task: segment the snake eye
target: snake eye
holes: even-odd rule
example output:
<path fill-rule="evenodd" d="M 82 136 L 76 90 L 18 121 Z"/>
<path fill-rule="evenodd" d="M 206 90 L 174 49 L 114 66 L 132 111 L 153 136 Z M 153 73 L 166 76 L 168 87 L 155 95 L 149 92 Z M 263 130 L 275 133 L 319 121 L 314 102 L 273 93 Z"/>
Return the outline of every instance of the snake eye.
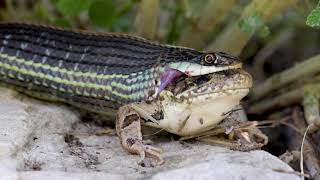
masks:
<path fill-rule="evenodd" d="M 207 54 L 204 59 L 204 60 L 206 64 L 210 64 L 215 63 L 216 59 L 216 56 L 212 54 Z"/>

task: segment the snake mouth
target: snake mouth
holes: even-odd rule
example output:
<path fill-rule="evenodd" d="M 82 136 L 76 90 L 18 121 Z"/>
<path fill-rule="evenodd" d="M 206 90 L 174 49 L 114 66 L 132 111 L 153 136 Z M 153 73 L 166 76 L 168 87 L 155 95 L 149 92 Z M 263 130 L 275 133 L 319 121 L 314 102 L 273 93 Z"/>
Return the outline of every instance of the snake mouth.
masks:
<path fill-rule="evenodd" d="M 159 93 L 163 90 L 164 90 L 171 84 L 176 84 L 175 81 L 179 80 L 184 79 L 187 77 L 204 77 L 211 74 L 219 72 L 223 72 L 242 68 L 242 63 L 240 62 L 234 61 L 230 61 L 234 63 L 232 64 L 226 65 L 206 66 L 198 64 L 194 64 L 186 62 L 174 63 L 170 64 L 170 65 L 165 67 L 164 71 L 160 75 L 160 80 Z"/>
<path fill-rule="evenodd" d="M 218 94 L 221 96 L 227 95 L 229 94 L 241 92 L 243 90 L 248 90 L 252 85 L 252 77 L 248 73 L 241 69 L 231 70 L 223 71 L 205 75 L 195 76 L 187 77 L 189 76 L 181 76 L 168 86 L 167 86 L 165 90 L 170 91 L 177 99 L 184 98 L 182 99 L 203 96 L 209 96 L 214 94 Z"/>

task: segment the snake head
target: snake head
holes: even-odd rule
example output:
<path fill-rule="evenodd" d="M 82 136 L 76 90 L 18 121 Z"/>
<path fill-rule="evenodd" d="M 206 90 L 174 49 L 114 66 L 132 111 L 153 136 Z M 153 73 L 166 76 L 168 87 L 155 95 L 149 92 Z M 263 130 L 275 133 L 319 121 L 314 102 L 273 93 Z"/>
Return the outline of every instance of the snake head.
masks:
<path fill-rule="evenodd" d="M 184 75 L 189 76 L 198 76 L 205 75 L 217 72 L 235 69 L 240 69 L 242 66 L 242 64 L 238 58 L 223 52 L 216 52 L 206 53 L 200 52 L 190 49 L 181 49 L 172 54 L 172 52 L 166 57 L 169 62 L 166 66 L 161 74 L 161 83 L 159 87 L 159 92 L 160 92 L 171 83 L 178 78 Z"/>
<path fill-rule="evenodd" d="M 186 60 L 182 60 L 178 62 L 173 62 L 168 65 L 169 69 L 174 69 L 183 73 L 187 75 L 188 76 L 196 76 L 208 74 L 227 70 L 236 69 L 240 69 L 242 66 L 242 64 L 238 58 L 229 54 L 221 52 L 213 52 L 211 53 L 200 53 L 199 55 L 195 56 L 191 59 Z"/>

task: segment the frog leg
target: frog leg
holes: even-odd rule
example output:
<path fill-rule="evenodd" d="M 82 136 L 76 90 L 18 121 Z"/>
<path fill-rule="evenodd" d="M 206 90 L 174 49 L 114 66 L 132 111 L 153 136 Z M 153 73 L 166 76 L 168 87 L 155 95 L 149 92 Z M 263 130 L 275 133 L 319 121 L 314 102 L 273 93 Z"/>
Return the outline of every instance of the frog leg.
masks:
<path fill-rule="evenodd" d="M 156 160 L 156 162 L 151 162 L 151 166 L 162 165 L 164 161 L 160 154 L 161 154 L 161 150 L 150 145 L 144 141 L 142 137 L 141 126 L 141 118 L 139 112 L 135 111 L 134 105 L 129 105 L 124 106 L 120 108 L 117 114 L 116 129 L 118 135 L 122 146 L 125 150 L 133 154 L 137 154 L 141 157 L 137 164 L 144 166 L 149 166 L 150 163 L 146 161 L 146 157 L 150 157 L 152 159 Z"/>
<path fill-rule="evenodd" d="M 232 149 L 242 151 L 249 151 L 259 149 L 268 143 L 268 137 L 261 132 L 257 127 L 248 125 L 250 126 L 247 126 L 247 129 L 236 129 L 235 128 L 234 133 L 238 140 L 238 145 L 230 148 Z"/>

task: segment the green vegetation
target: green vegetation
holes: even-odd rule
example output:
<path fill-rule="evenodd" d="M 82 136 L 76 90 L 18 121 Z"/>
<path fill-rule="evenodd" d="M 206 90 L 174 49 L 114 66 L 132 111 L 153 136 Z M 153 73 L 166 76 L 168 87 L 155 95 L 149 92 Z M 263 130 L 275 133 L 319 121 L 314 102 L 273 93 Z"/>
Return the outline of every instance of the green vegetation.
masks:
<path fill-rule="evenodd" d="M 154 0 L 150 1 L 146 0 L 6 0 L 0 12 L 0 16 L 3 21 L 10 21 L 29 22 L 54 25 L 66 28 L 86 29 L 93 30 L 133 33 L 163 42 L 193 47 L 199 49 L 215 50 L 217 49 L 227 51 L 234 54 L 239 55 L 252 36 L 257 36 L 261 38 L 268 38 L 284 27 L 277 29 L 271 29 L 267 26 L 277 23 L 286 26 L 303 22 L 312 27 L 317 27 L 320 23 L 320 8 L 314 0 L 284 0 L 280 1 L 276 0 L 245 0 L 240 3 L 234 0 L 199 0 L 195 1 L 189 0 L 163 1 Z M 288 11 L 292 14 L 287 16 Z"/>
<path fill-rule="evenodd" d="M 254 77 L 255 85 L 251 92 L 246 107 L 249 120 L 293 119 L 293 122 L 284 122 L 290 127 L 301 133 L 310 126 L 310 140 L 319 147 L 319 134 L 316 138 L 315 133 L 319 133 L 320 121 L 319 109 L 320 85 L 320 2 L 316 0 L 185 0 L 168 1 L 152 0 L 7 0 L 0 3 L 0 21 L 23 22 L 51 25 L 66 28 L 105 32 L 118 32 L 138 35 L 154 41 L 176 45 L 184 46 L 207 51 L 224 51 L 240 57 L 243 61 L 245 67 Z M 311 177 L 319 178 L 320 167 L 312 161 L 318 157 L 311 156 L 304 161 L 309 167 Z M 281 144 L 287 144 L 291 142 L 302 142 L 295 139 Z M 297 119 L 307 124 L 297 123 Z M 308 151 L 320 151 L 312 148 Z M 279 125 L 280 121 L 275 122 Z M 298 116 L 299 112 L 302 116 Z"/>
<path fill-rule="evenodd" d="M 312 11 L 309 15 L 308 15 L 306 23 L 307 25 L 313 27 L 320 26 L 320 7 L 318 6 L 313 10 Z"/>

